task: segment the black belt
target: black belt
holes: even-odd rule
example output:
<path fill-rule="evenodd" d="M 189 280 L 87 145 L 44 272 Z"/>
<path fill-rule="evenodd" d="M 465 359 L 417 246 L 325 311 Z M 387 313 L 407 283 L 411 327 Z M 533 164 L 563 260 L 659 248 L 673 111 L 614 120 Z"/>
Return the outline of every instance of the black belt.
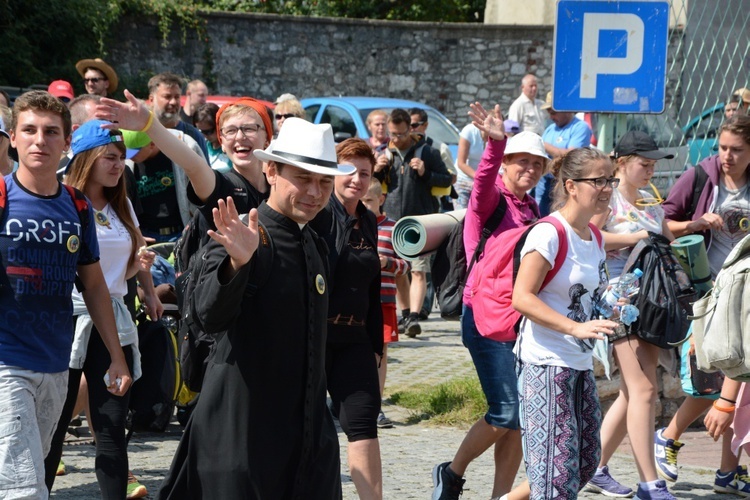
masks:
<path fill-rule="evenodd" d="M 365 326 L 365 321 L 356 320 L 352 314 L 348 316 L 339 314 L 334 317 L 328 318 L 328 322 L 336 325 L 351 326 Z"/>

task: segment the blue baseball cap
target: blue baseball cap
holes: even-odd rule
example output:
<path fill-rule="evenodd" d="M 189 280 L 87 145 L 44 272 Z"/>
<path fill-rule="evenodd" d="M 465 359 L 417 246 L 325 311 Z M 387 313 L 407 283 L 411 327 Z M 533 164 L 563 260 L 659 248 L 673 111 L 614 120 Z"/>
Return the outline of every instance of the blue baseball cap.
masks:
<path fill-rule="evenodd" d="M 72 133 L 71 150 L 73 154 L 65 169 L 66 174 L 69 169 L 76 156 L 81 153 L 101 146 L 105 146 L 112 143 L 123 142 L 123 138 L 122 133 L 118 131 L 113 134 L 111 130 L 102 128 L 102 125 L 107 125 L 112 123 L 104 120 L 91 120 L 86 122 Z"/>

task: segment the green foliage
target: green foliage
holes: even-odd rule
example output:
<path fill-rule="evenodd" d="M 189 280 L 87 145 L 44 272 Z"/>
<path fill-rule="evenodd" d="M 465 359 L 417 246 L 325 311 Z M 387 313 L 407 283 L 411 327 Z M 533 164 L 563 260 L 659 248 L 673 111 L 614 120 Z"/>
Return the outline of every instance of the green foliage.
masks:
<path fill-rule="evenodd" d="M 471 425 L 486 412 L 487 408 L 486 400 L 476 376 L 464 378 L 453 379 L 435 386 L 416 386 L 393 393 L 390 397 L 391 401 L 412 411 L 412 415 L 409 420 L 412 423 L 422 420 L 430 420 L 438 424 L 453 425 L 460 424 Z"/>
<path fill-rule="evenodd" d="M 320 16 L 352 18 L 442 22 L 482 22 L 486 0 L 197 0 L 205 9 L 242 12 L 254 12 L 293 15 Z"/>
<path fill-rule="evenodd" d="M 106 60 L 106 48 L 111 42 L 112 27 L 126 14 L 136 19 L 148 16 L 156 17 L 164 44 L 175 28 L 184 42 L 189 32 L 194 33 L 205 42 L 208 47 L 205 55 L 210 72 L 211 51 L 206 35 L 205 20 L 199 16 L 199 9 L 296 15 L 398 20 L 409 21 L 482 22 L 485 0 L 64 0 L 0 0 L 0 85 L 26 86 L 35 83 L 48 83 L 58 78 L 72 82 L 78 93 L 84 90 L 74 66 L 75 62 L 84 58 L 100 57 Z M 210 80 L 211 74 L 202 76 Z"/>

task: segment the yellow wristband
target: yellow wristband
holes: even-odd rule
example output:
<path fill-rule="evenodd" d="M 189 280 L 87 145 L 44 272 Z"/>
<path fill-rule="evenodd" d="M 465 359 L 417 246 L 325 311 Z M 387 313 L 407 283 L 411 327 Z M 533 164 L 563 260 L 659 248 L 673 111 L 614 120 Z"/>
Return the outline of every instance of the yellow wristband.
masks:
<path fill-rule="evenodd" d="M 142 129 L 138 132 L 142 132 L 144 133 L 148 131 L 152 125 L 153 124 L 154 116 L 153 112 L 149 110 L 149 117 L 147 122 L 143 129 Z"/>
<path fill-rule="evenodd" d="M 721 412 L 727 413 L 731 413 L 735 411 L 736 406 L 726 407 L 721 407 L 717 405 L 718 400 L 714 400 L 713 403 L 713 408 Z"/>

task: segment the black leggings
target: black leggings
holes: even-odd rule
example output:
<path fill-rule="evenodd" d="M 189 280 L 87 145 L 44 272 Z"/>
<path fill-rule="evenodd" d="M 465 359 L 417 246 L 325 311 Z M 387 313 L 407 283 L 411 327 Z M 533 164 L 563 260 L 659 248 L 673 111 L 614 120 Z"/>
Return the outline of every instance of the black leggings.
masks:
<path fill-rule="evenodd" d="M 123 500 L 126 495 L 128 468 L 127 447 L 125 425 L 131 390 L 121 397 L 113 395 L 107 391 L 103 378 L 111 363 L 109 354 L 95 326 L 91 333 L 83 369 L 70 369 L 67 398 L 51 444 L 51 448 L 45 460 L 45 480 L 47 487 L 51 491 L 55 480 L 57 467 L 62 455 L 63 443 L 77 398 L 81 374 L 85 374 L 88 385 L 91 426 L 95 435 L 96 447 L 95 470 L 101 493 L 101 498 Z M 132 375 L 133 365 L 133 352 L 129 345 L 123 348 L 128 367 Z"/>
<path fill-rule="evenodd" d="M 381 404 L 381 399 L 376 358 L 369 343 L 329 343 L 326 348 L 326 373 L 328 390 L 340 423 L 350 442 L 377 438 L 377 419 Z"/>

